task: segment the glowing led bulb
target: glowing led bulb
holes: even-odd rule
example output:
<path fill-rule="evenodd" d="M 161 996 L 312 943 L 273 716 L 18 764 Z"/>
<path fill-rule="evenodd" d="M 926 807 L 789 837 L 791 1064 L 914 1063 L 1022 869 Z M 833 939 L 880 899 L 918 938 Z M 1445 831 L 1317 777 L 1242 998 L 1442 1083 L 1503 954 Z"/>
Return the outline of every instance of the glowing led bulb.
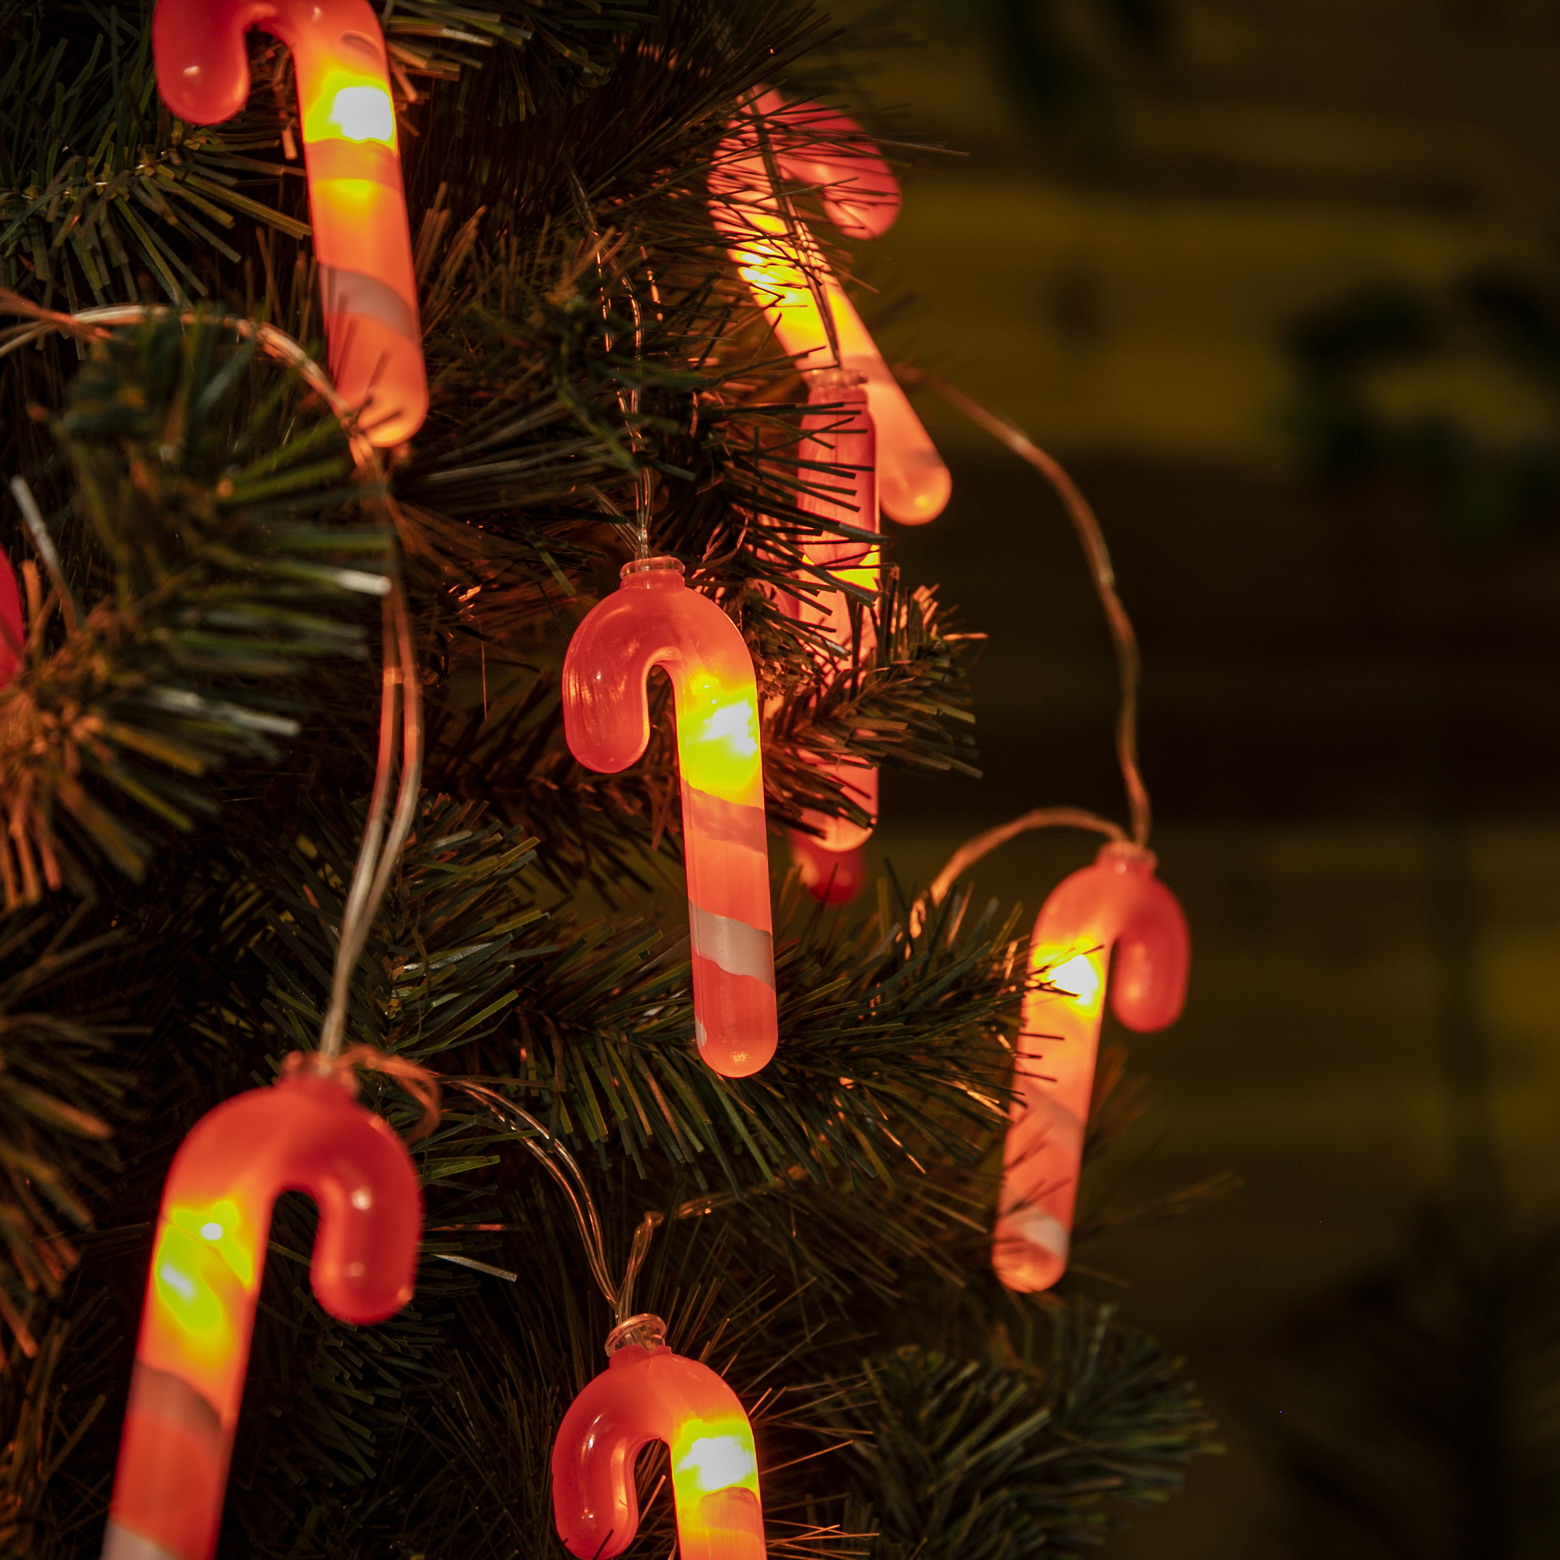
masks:
<path fill-rule="evenodd" d="M 1101 975 L 1093 955 L 1077 954 L 1052 966 L 1046 977 L 1047 984 L 1057 988 L 1058 994 L 1072 1002 L 1080 1012 L 1090 1014 L 1099 1012 L 1102 984 Z"/>
<path fill-rule="evenodd" d="M 409 1299 L 421 1225 L 421 1202 L 416 1176 L 404 1146 L 384 1122 L 353 1102 L 350 1083 L 300 1070 L 294 1070 L 272 1087 L 242 1094 L 209 1112 L 186 1137 L 170 1169 L 154 1244 L 103 1560 L 209 1560 L 215 1546 L 232 1443 L 238 1417 L 273 1203 L 283 1190 L 306 1190 L 321 1207 L 310 1278 L 322 1306 L 342 1320 L 362 1324 L 385 1319 Z M 354 1188 L 375 1187 L 369 1210 L 357 1203 Z"/>
<path fill-rule="evenodd" d="M 1028 963 L 1032 984 L 1025 999 L 1015 1062 L 1014 1092 L 993 1246 L 993 1265 L 1005 1286 L 1026 1292 L 1048 1288 L 1060 1278 L 1067 1263 L 1101 1025 L 1106 969 L 1115 948 L 1110 988 L 1113 1009 L 1124 1024 L 1143 1032 L 1164 1028 L 1180 1015 L 1191 956 L 1185 919 L 1171 892 L 1155 878 L 1152 853 L 1122 841 L 1103 846 L 1094 864 L 1066 878 L 1045 901 L 1035 926 Z"/>
<path fill-rule="evenodd" d="M 681 778 L 685 866 L 688 893 L 696 1038 L 702 1057 L 715 1071 L 734 1078 L 758 1072 L 775 1053 L 777 1032 L 766 834 L 756 686 L 751 659 L 739 631 L 714 603 L 686 586 L 677 560 L 657 557 L 624 567 L 622 588 L 596 605 L 578 627 L 565 657 L 562 686 L 566 741 L 577 760 L 603 773 L 621 770 L 641 757 L 649 738 L 648 676 L 657 665 L 672 683 Z"/>
<path fill-rule="evenodd" d="M 195 124 L 213 124 L 229 119 L 243 108 L 251 87 L 245 33 L 256 26 L 280 38 L 293 53 L 314 241 L 332 375 L 342 397 L 361 412 L 362 429 L 376 445 L 399 445 L 418 430 L 427 412 L 427 394 L 416 285 L 386 53 L 378 20 L 367 0 L 157 0 L 152 26 L 159 91 L 174 113 Z"/>
<path fill-rule="evenodd" d="M 388 92 L 381 87 L 361 85 L 340 88 L 332 100 L 325 120 L 342 138 L 357 142 L 375 140 L 392 146 L 396 140 L 393 103 Z"/>
<path fill-rule="evenodd" d="M 702 1435 L 694 1439 L 686 1452 L 675 1465 L 675 1471 L 689 1475 L 692 1487 L 705 1493 L 744 1483 L 756 1475 L 756 1460 L 750 1434 Z"/>

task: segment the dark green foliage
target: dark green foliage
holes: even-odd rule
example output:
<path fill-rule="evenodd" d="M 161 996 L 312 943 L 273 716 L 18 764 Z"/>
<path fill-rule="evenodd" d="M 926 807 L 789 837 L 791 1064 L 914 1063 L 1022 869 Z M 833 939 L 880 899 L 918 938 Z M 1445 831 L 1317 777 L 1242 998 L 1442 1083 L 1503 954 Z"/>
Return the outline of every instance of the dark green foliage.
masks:
<path fill-rule="evenodd" d="M 849 473 L 794 461 L 800 391 L 732 270 L 709 214 L 708 174 L 736 105 L 828 33 L 806 0 L 401 0 L 389 10 L 434 401 L 427 425 L 376 486 L 317 397 L 225 316 L 267 320 L 311 348 L 316 323 L 286 50 L 256 34 L 251 104 L 232 124 L 195 131 L 158 106 L 140 0 L 35 0 L 0 13 L 12 95 L 0 102 L 0 265 L 20 316 L 108 299 L 181 308 L 104 334 L 45 330 L 6 359 L 6 476 L 24 477 L 43 524 L 0 506 L 0 532 L 33 597 L 26 664 L 0 700 L 0 766 L 16 905 L 0 937 L 0 1289 L 9 1358 L 0 1368 L 0 1557 L 65 1560 L 99 1544 L 159 1191 L 173 1150 L 203 1112 L 315 1044 L 374 762 L 378 583 L 399 573 L 414 615 L 428 737 L 425 795 L 350 995 L 348 1038 L 444 1075 L 444 1117 L 418 1148 L 428 1230 L 414 1303 L 382 1327 L 354 1330 L 324 1316 L 306 1285 L 314 1212 L 293 1196 L 278 1204 L 220 1552 L 266 1560 L 554 1557 L 546 1468 L 553 1429 L 611 1326 L 567 1203 L 537 1157 L 572 1154 L 600 1211 L 609 1268 L 620 1273 L 641 1219 L 662 1217 L 636 1296 L 754 1405 L 776 1552 L 899 1556 L 910 1519 L 864 1441 L 884 1403 L 982 1391 L 1014 1405 L 1001 1460 L 1015 1494 L 994 1505 L 940 1429 L 886 1431 L 880 1455 L 925 1460 L 955 1522 L 1034 1554 L 1101 1525 L 1100 1496 L 1160 1491 L 1204 1435 L 1186 1385 L 1153 1348 L 1093 1309 L 1015 1301 L 995 1289 L 982 1255 L 1023 965 L 1015 918 L 953 897 L 911 934 L 911 900 L 889 881 L 867 905 L 825 912 L 775 874 L 781 1054 L 754 1080 L 721 1080 L 694 1053 L 673 744 L 660 718 L 646 759 L 618 777 L 584 773 L 561 741 L 557 675 L 572 626 L 613 583 L 638 521 L 742 627 L 762 667 L 768 799 L 776 831 L 809 807 L 846 808 L 809 760 L 848 753 L 925 770 L 973 765 L 963 633 L 931 590 L 884 576 L 873 657 L 839 661 L 780 609 L 820 528 L 796 495 Z M 390 1076 L 365 1071 L 361 1098 L 405 1132 L 419 1108 Z M 666 1553 L 672 1533 L 666 1495 L 649 1505 L 639 1553 Z M 1000 1326 L 1034 1340 L 1035 1358 L 990 1354 Z M 519 1274 L 515 1283 L 443 1259 L 452 1255 Z"/>
<path fill-rule="evenodd" d="M 72 1234 L 92 1223 L 88 1201 L 113 1157 L 106 1144 L 126 1080 L 110 1063 L 113 1008 L 104 1003 L 97 1012 L 65 1016 L 42 1007 L 58 991 L 62 978 L 89 966 L 106 977 L 115 969 L 115 938 L 73 941 L 70 920 L 49 935 L 40 917 L 12 922 L 0 954 L 9 973 L 0 987 L 0 1320 L 9 1339 L 0 1350 L 0 1361 L 8 1362 L 14 1348 L 31 1357 L 38 1347 L 28 1319 L 36 1298 L 56 1297 L 77 1256 Z"/>
<path fill-rule="evenodd" d="M 6 66 L 0 81 L 4 133 L 0 135 L 0 280 L 45 305 L 71 308 L 143 297 L 148 281 L 163 299 L 181 301 L 210 292 L 213 267 L 252 258 L 234 243 L 240 218 L 257 221 L 298 238 L 308 225 L 276 209 L 272 201 L 283 170 L 276 156 L 276 137 L 264 114 L 247 113 L 220 131 L 173 122 L 156 95 L 149 34 L 141 8 L 92 0 L 12 0 L 5 13 Z"/>
<path fill-rule="evenodd" d="M 867 1364 L 859 1396 L 833 1410 L 837 1427 L 855 1435 L 848 1454 L 861 1498 L 875 1508 L 881 1537 L 874 1554 L 899 1560 L 998 1560 L 1041 1551 L 1071 1554 L 1104 1541 L 1104 1497 L 1160 1501 L 1178 1488 L 1184 1463 L 1205 1446 L 1210 1424 L 1175 1361 L 1151 1340 L 1114 1322 L 1114 1308 L 1080 1298 L 1048 1307 L 1041 1358 L 988 1363 L 950 1359 L 937 1351 L 909 1346 Z"/>
<path fill-rule="evenodd" d="M 0 784 L 11 801 L 11 837 L 3 854 L 7 898 L 36 896 L 40 882 L 87 888 L 87 863 L 102 858 L 132 876 L 143 872 L 156 831 L 183 830 L 217 805 L 210 773 L 235 757 L 273 760 L 300 728 L 302 670 L 322 657 L 361 654 L 365 636 L 363 599 L 385 588 L 391 541 L 383 526 L 326 522 L 355 497 L 345 439 L 335 418 L 320 406 L 300 415 L 297 383 L 219 320 L 198 318 L 188 329 L 170 315 L 92 344 L 53 428 L 65 470 L 42 468 L 51 487 L 68 474 L 74 502 L 50 529 L 65 570 L 50 601 L 35 615 L 24 668 L 0 727 Z"/>

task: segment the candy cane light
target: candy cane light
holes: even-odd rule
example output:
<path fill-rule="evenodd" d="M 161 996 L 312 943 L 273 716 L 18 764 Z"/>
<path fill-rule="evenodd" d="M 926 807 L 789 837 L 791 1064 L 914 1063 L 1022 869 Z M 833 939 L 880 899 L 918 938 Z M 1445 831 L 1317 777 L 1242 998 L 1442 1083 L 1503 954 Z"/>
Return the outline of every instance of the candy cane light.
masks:
<path fill-rule="evenodd" d="M 763 1560 L 766 1551 L 755 1447 L 749 1420 L 737 1396 L 715 1371 L 660 1344 L 627 1343 L 612 1352 L 608 1368 L 589 1382 L 570 1407 L 560 1427 L 551 1459 L 556 1529 L 567 1548 L 582 1560 L 612 1560 L 632 1542 L 639 1528 L 634 1461 L 651 1440 L 668 1445 L 680 1560 Z"/>
<path fill-rule="evenodd" d="M 821 463 L 836 469 L 822 474 L 802 466 L 808 486 L 799 494 L 798 507 L 818 517 L 876 534 L 879 529 L 875 432 L 867 399 L 857 375 L 822 370 L 808 376 L 810 412 L 804 414 L 798 458 L 805 463 Z M 806 886 L 818 897 L 836 903 L 852 897 L 866 877 L 860 850 L 871 835 L 878 813 L 878 770 L 867 761 L 818 759 L 814 764 L 867 812 L 870 821 L 864 825 L 807 808 L 802 816 L 810 831 L 793 831 L 792 851 Z M 807 596 L 779 593 L 779 602 L 789 615 L 816 628 L 826 643 L 846 655 L 870 658 L 877 644 L 872 616 L 863 612 L 853 626 L 848 600 L 842 589 L 832 586 Z M 881 551 L 875 543 L 858 539 L 820 537 L 807 545 L 806 562 L 833 580 L 877 596 L 881 582 Z M 830 667 L 841 663 L 829 655 Z"/>
<path fill-rule="evenodd" d="M 777 1048 L 777 1024 L 757 693 L 751 657 L 738 629 L 714 603 L 686 586 L 680 561 L 658 556 L 625 565 L 620 589 L 594 606 L 576 630 L 564 660 L 562 691 L 566 741 L 579 762 L 600 772 L 617 772 L 641 758 L 649 739 L 648 677 L 658 665 L 670 678 L 674 698 L 690 927 L 696 1039 L 703 1059 L 725 1077 L 747 1076 L 763 1068 Z"/>
<path fill-rule="evenodd" d="M 765 91 L 721 147 L 711 181 L 714 220 L 731 244 L 730 255 L 786 352 L 804 370 L 837 366 L 863 375 L 878 436 L 882 508 L 902 524 L 932 520 L 945 507 L 952 487 L 947 468 L 822 252 L 804 224 L 781 209 L 756 123 L 766 122 L 768 154 L 781 177 L 818 186 L 826 214 L 847 237 L 875 237 L 886 231 L 898 214 L 900 190 L 890 170 L 852 119 L 815 104 L 785 105 L 777 93 Z"/>
<path fill-rule="evenodd" d="M 1190 961 L 1190 940 L 1185 918 L 1173 894 L 1154 876 L 1155 856 L 1144 848 L 1120 841 L 1105 844 L 1094 863 L 1068 877 L 1048 897 L 1037 918 L 1028 961 L 1032 986 L 1026 994 L 1015 1064 L 1014 1092 L 993 1246 L 993 1263 L 1000 1280 L 1010 1289 L 1035 1292 L 1059 1280 L 1067 1263 L 1107 982 L 1115 1015 L 1131 1029 L 1147 1033 L 1174 1023 L 1183 1006 Z"/>
<path fill-rule="evenodd" d="M 25 622 L 18 585 L 8 557 L 0 551 L 0 690 L 13 680 L 20 666 L 25 637 Z"/>
<path fill-rule="evenodd" d="M 241 110 L 251 89 L 245 37 L 251 27 L 271 33 L 289 46 L 295 69 L 313 233 L 332 374 L 341 395 L 361 411 L 364 433 L 378 446 L 399 445 L 419 429 L 427 410 L 427 394 L 415 279 L 387 56 L 377 16 L 366 0 L 158 0 L 153 19 L 153 43 L 159 91 L 174 114 L 199 125 L 226 121 Z"/>
<path fill-rule="evenodd" d="M 286 1189 L 307 1192 L 321 1211 L 311 1265 L 311 1285 L 323 1308 L 340 1320 L 361 1325 L 383 1321 L 410 1299 L 421 1228 L 421 1200 L 416 1175 L 404 1144 L 382 1119 L 355 1103 L 350 1074 L 321 1075 L 295 1057 L 277 1084 L 238 1095 L 208 1112 L 184 1140 L 170 1168 L 156 1232 L 103 1560 L 207 1560 L 214 1553 L 275 1199 Z"/>

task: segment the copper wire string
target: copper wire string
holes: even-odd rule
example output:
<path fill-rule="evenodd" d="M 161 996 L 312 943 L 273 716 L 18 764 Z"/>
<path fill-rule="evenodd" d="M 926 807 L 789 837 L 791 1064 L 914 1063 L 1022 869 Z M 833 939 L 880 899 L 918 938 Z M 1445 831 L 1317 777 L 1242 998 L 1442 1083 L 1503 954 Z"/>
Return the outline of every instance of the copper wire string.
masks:
<path fill-rule="evenodd" d="M 614 1283 L 599 1215 L 582 1171 L 567 1147 L 547 1127 L 528 1112 L 485 1085 L 461 1080 L 449 1080 L 449 1087 L 464 1092 L 515 1133 L 562 1190 L 578 1227 L 591 1275 L 613 1311 L 615 1323 L 622 1324 L 632 1315 L 633 1291 L 655 1230 L 663 1220 L 659 1213 L 646 1213 L 636 1227 L 622 1281 Z M 520 1128 L 528 1128 L 536 1137 L 523 1135 Z"/>
<path fill-rule="evenodd" d="M 1117 758 L 1128 800 L 1131 840 L 1146 847 L 1151 829 L 1151 802 L 1140 769 L 1138 749 L 1138 714 L 1141 659 L 1134 627 L 1118 593 L 1112 561 L 1100 523 L 1088 501 L 1059 462 L 1039 447 L 1020 429 L 935 374 L 909 368 L 900 374 L 910 386 L 921 385 L 933 390 L 1042 474 L 1059 497 L 1080 543 L 1114 646 L 1120 692 L 1115 735 Z"/>
<path fill-rule="evenodd" d="M 1112 560 L 1097 515 L 1064 468 L 1020 429 L 935 374 L 907 366 L 898 375 L 909 387 L 922 386 L 933 390 L 1043 475 L 1060 499 L 1077 536 L 1111 636 L 1118 671 L 1119 699 L 1115 731 L 1116 754 L 1129 807 L 1130 833 L 1098 814 L 1072 807 L 1042 807 L 979 834 L 955 851 L 924 894 L 913 903 L 907 921 L 911 936 L 919 935 L 925 923 L 927 908 L 942 904 L 957 877 L 992 851 L 1026 831 L 1049 827 L 1073 827 L 1100 833 L 1110 839 L 1146 848 L 1152 821 L 1151 801 L 1140 770 L 1137 734 L 1141 659 L 1134 627 L 1118 593 Z"/>
<path fill-rule="evenodd" d="M 421 713 L 412 654 L 410 622 L 402 592 L 397 587 L 384 599 L 383 656 L 380 729 L 374 786 L 341 922 L 328 1004 L 321 1028 L 319 1051 L 321 1069 L 326 1069 L 341 1052 L 352 981 L 378 910 L 413 823 L 420 786 Z M 400 780 L 394 813 L 386 830 L 391 778 L 399 749 Z"/>
<path fill-rule="evenodd" d="M 974 837 L 954 853 L 927 891 L 927 897 L 933 906 L 941 904 L 955 880 L 966 870 L 992 851 L 1021 833 L 1047 827 L 1070 827 L 1096 831 L 1117 842 L 1127 839 L 1124 831 L 1115 823 L 1085 810 L 1067 807 L 1055 807 L 1035 810 Z"/>

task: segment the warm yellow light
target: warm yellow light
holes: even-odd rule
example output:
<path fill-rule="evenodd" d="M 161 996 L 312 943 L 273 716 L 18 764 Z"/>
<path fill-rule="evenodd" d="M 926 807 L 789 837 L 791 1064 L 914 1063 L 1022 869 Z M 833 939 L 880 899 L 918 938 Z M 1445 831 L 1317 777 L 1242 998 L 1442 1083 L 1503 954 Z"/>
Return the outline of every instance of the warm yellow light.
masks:
<path fill-rule="evenodd" d="M 1068 993 L 1083 1011 L 1092 1013 L 1098 1010 L 1102 982 L 1100 972 L 1093 957 L 1085 954 L 1078 954 L 1051 968 L 1045 977 L 1048 983 L 1064 993 Z"/>
<path fill-rule="evenodd" d="M 219 1291 L 233 1289 L 233 1272 L 214 1254 L 213 1245 L 171 1223 L 165 1227 L 153 1261 L 154 1288 L 159 1311 L 176 1336 L 180 1353 L 210 1364 L 229 1358 L 236 1344 L 230 1295 Z"/>
<path fill-rule="evenodd" d="M 777 257 L 765 262 L 742 267 L 740 274 L 766 307 L 784 310 L 813 305 L 813 293 L 801 268 L 790 261 Z"/>
<path fill-rule="evenodd" d="M 751 791 L 759 785 L 761 756 L 755 686 L 727 688 L 715 678 L 706 674 L 690 676 L 679 700 L 678 719 L 679 756 L 684 780 L 699 790 L 731 800 L 751 800 Z"/>
<path fill-rule="evenodd" d="M 226 1198 L 202 1205 L 172 1205 L 153 1258 L 153 1285 L 163 1317 L 172 1325 L 184 1351 L 211 1364 L 227 1357 L 236 1345 L 233 1311 L 234 1292 L 253 1290 L 257 1277 L 256 1255 L 246 1222 L 235 1200 Z"/>
<path fill-rule="evenodd" d="M 202 1206 L 182 1206 L 176 1204 L 168 1210 L 168 1224 L 192 1235 L 198 1234 L 218 1255 L 246 1289 L 254 1287 L 256 1265 L 246 1221 L 234 1199 L 224 1198 Z"/>
<path fill-rule="evenodd" d="M 694 1439 L 674 1469 L 674 1473 L 692 1475 L 695 1488 L 702 1494 L 750 1483 L 756 1476 L 756 1459 L 749 1439 L 745 1435 L 727 1434 L 699 1437 Z"/>
<path fill-rule="evenodd" d="M 379 141 L 391 146 L 395 138 L 395 119 L 393 105 L 388 93 L 379 85 L 355 85 L 340 88 L 335 93 L 323 118 L 324 125 L 338 137 L 353 141 Z"/>

